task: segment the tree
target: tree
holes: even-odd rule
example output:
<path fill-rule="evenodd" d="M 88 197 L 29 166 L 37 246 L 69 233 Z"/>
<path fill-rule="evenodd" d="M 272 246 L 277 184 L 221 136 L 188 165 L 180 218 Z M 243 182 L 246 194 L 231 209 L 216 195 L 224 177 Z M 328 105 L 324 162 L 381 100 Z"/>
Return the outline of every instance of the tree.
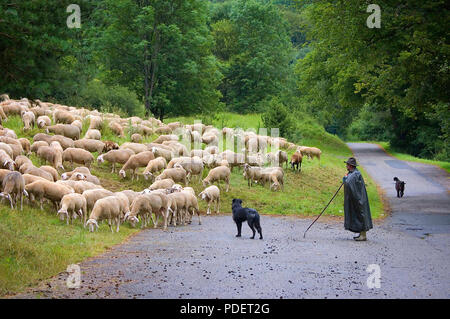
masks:
<path fill-rule="evenodd" d="M 216 12 L 217 16 L 223 18 L 212 25 L 213 34 L 216 41 L 216 54 L 221 61 L 222 71 L 225 77 L 220 87 L 223 95 L 223 100 L 232 110 L 241 112 L 260 111 L 264 109 L 263 103 L 270 99 L 271 95 L 277 95 L 282 88 L 291 71 L 290 64 L 294 57 L 294 52 L 290 43 L 285 20 L 277 7 L 269 2 L 265 2 L 253 0 L 236 0 L 231 2 L 231 6 L 223 4 Z"/>
<path fill-rule="evenodd" d="M 393 133 L 390 141 L 392 145 L 415 155 L 432 156 L 449 153 L 447 117 L 433 116 L 443 108 L 449 107 L 449 95 L 448 58 L 450 51 L 448 30 L 442 22 L 446 20 L 448 12 L 444 1 L 425 2 L 416 0 L 410 1 L 378 1 L 382 13 L 380 29 L 371 29 L 366 26 L 367 12 L 367 1 L 316 1 L 302 11 L 309 40 L 313 49 L 305 58 L 299 61 L 296 67 L 299 91 L 305 105 L 310 104 L 325 125 L 337 119 L 342 130 L 349 126 L 350 121 L 357 118 L 362 105 L 369 104 L 378 112 L 387 111 L 390 115 L 390 120 Z"/>
<path fill-rule="evenodd" d="M 153 1 L 145 0 L 138 1 L 128 0 L 104 0 L 99 3 L 98 13 L 102 21 L 98 29 L 102 31 L 97 43 L 99 57 L 104 57 L 104 81 L 118 82 L 134 90 L 144 101 L 147 114 L 152 113 L 162 119 L 167 113 L 178 114 L 198 113 L 216 107 L 221 93 L 216 89 L 221 78 L 215 58 L 211 52 L 213 40 L 207 25 L 207 6 L 204 1 L 175 0 L 171 1 L 157 0 Z"/>

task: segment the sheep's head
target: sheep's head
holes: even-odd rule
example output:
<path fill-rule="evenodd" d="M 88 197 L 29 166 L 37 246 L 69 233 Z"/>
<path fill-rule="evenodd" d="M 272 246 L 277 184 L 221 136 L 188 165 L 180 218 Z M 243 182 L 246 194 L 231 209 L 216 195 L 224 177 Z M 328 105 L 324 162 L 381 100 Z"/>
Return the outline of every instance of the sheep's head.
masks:
<path fill-rule="evenodd" d="M 77 180 L 86 180 L 86 176 L 84 174 L 77 172 L 76 174 L 75 172 L 75 176 Z"/>
<path fill-rule="evenodd" d="M 62 221 L 66 220 L 64 219 L 69 217 L 68 214 L 67 210 L 63 210 L 61 209 L 57 212 L 57 216 L 58 215 L 60 220 Z"/>
<path fill-rule="evenodd" d="M 137 216 L 131 216 L 131 212 L 127 212 L 129 213 L 126 213 L 124 217 L 124 221 L 129 221 L 132 227 L 135 227 L 135 224 L 139 223 L 139 220 Z"/>
<path fill-rule="evenodd" d="M 96 227 L 98 229 L 99 227 L 97 222 L 98 221 L 94 219 L 90 219 L 86 221 L 85 227 L 88 226 L 90 232 L 94 232 Z"/>
<path fill-rule="evenodd" d="M 100 154 L 97 158 L 97 162 L 99 163 L 103 163 L 104 161 L 103 155 L 104 157 L 103 153 L 101 156 Z"/>
<path fill-rule="evenodd" d="M 119 177 L 120 175 L 123 179 L 124 178 L 126 177 L 126 173 L 125 170 L 121 169 L 119 172 Z"/>
<path fill-rule="evenodd" d="M 8 170 L 14 171 L 14 162 L 9 160 L 6 160 L 3 165 L 5 168 L 6 166 Z"/>
<path fill-rule="evenodd" d="M 180 191 L 184 188 L 179 184 L 175 184 L 171 187 L 174 189 L 178 191 Z"/>
<path fill-rule="evenodd" d="M 204 187 L 210 184 L 210 182 L 206 177 L 202 182 L 202 184 Z"/>
<path fill-rule="evenodd" d="M 155 177 L 151 172 L 146 172 L 143 174 L 145 179 L 148 180 L 150 177 L 151 182 L 152 181 L 156 178 Z"/>
<path fill-rule="evenodd" d="M 61 178 L 62 180 L 66 180 L 70 178 L 69 177 L 67 173 L 63 173 L 62 175 L 61 173 Z"/>

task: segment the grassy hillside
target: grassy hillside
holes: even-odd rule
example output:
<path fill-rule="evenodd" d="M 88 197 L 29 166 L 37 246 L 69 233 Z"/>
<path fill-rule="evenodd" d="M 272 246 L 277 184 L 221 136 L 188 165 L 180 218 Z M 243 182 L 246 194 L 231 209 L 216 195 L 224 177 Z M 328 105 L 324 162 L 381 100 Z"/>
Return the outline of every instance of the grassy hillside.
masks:
<path fill-rule="evenodd" d="M 114 245 L 122 242 L 138 230 L 130 227 L 128 223 L 120 226 L 120 233 L 112 234 L 106 224 L 101 224 L 98 233 L 89 233 L 77 219 L 74 225 L 68 226 L 57 218 L 53 207 L 46 205 L 45 212 L 26 203 L 23 211 L 9 209 L 9 203 L 3 202 L 0 208 L 0 295 L 14 293 L 65 270 L 69 264 L 79 262 L 90 256 L 97 255 Z M 300 122 L 302 139 L 295 142 L 300 145 L 318 146 L 323 152 L 321 161 L 304 159 L 301 173 L 293 173 L 290 169 L 286 169 L 284 191 L 272 192 L 268 188 L 257 185 L 250 189 L 242 175 L 242 170 L 233 169 L 230 192 L 224 193 L 224 185 L 221 186 L 222 191 L 221 213 L 231 213 L 231 198 L 243 198 L 244 205 L 256 208 L 263 214 L 292 215 L 302 216 L 317 215 L 325 205 L 340 185 L 342 177 L 346 172 L 344 160 L 351 156 L 351 152 L 345 144 L 336 137 L 327 133 L 309 119 Z M 99 166 L 94 163 L 91 172 L 99 177 L 104 187 L 113 191 L 128 189 L 139 191 L 149 186 L 150 182 L 141 177 L 138 182 L 131 182 L 129 177 L 124 180 L 110 173 L 111 168 L 107 163 Z M 217 127 L 227 126 L 258 129 L 262 122 L 258 114 L 243 115 L 224 113 L 211 122 Z M 373 181 L 362 171 L 367 184 L 372 214 L 375 219 L 383 215 L 383 207 Z M 23 126 L 19 117 L 11 116 L 4 126 L 15 130 L 18 137 L 25 137 L 32 141 L 32 137 L 43 130 L 35 129 L 25 133 L 21 130 Z M 343 216 L 343 192 L 341 192 L 327 210 L 326 215 Z M 126 138 L 118 138 L 105 126 L 102 132 L 102 139 L 109 139 L 121 143 L 128 141 L 131 132 L 127 132 Z M 165 122 L 180 121 L 191 124 L 196 118 L 192 117 L 186 118 L 181 117 L 165 119 Z M 195 179 L 192 185 L 197 193 L 203 190 L 203 186 Z M 31 160 L 37 165 L 44 164 L 32 154 Z M 200 209 L 205 213 L 206 205 L 200 200 Z M 146 137 L 145 142 L 151 142 L 157 135 Z M 88 122 L 83 124 L 83 134 L 87 130 Z M 194 224 L 186 227 L 196 227 L 196 218 Z M 207 175 L 206 169 L 203 178 Z"/>

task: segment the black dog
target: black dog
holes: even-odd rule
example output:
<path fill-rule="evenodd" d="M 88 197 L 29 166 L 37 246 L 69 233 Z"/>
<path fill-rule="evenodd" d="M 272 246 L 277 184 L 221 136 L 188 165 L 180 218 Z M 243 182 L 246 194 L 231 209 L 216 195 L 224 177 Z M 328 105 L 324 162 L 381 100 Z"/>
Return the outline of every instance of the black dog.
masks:
<path fill-rule="evenodd" d="M 260 225 L 260 218 L 259 214 L 256 210 L 249 208 L 242 208 L 242 199 L 232 199 L 232 207 L 233 219 L 237 226 L 238 233 L 235 237 L 241 237 L 242 222 L 247 221 L 249 226 L 254 234 L 250 239 L 254 239 L 255 235 L 255 227 L 260 235 L 260 239 L 263 239 L 262 233 L 262 229 Z"/>
<path fill-rule="evenodd" d="M 403 181 L 400 181 L 397 176 L 392 179 L 396 182 L 395 184 L 395 188 L 397 192 L 397 197 L 403 197 L 405 188 L 405 184 L 407 184 Z"/>

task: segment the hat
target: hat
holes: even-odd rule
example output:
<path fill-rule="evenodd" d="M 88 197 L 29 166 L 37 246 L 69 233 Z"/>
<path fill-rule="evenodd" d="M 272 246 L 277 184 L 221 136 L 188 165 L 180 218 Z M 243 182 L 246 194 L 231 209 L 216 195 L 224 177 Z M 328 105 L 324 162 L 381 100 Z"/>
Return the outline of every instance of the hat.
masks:
<path fill-rule="evenodd" d="M 356 159 L 352 157 L 351 157 L 346 161 L 344 163 L 351 165 L 355 167 L 358 166 L 356 162 Z"/>

